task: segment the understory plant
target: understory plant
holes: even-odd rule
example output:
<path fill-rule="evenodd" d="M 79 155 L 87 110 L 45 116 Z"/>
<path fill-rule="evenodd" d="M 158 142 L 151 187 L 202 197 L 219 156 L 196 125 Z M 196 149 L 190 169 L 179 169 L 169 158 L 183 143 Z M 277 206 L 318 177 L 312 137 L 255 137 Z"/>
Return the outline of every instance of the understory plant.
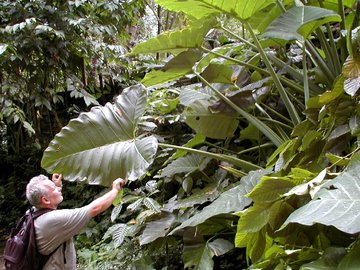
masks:
<path fill-rule="evenodd" d="M 358 92 L 359 86 L 359 1 L 288 1 L 156 0 L 158 4 L 168 10 L 185 14 L 185 27 L 161 34 L 134 47 L 132 55 L 159 53 L 169 56 L 161 62 L 162 68 L 148 72 L 141 82 L 124 90 L 113 103 L 98 106 L 74 119 L 57 134 L 44 153 L 41 165 L 49 172 L 59 172 L 64 174 L 65 179 L 109 186 L 113 179 L 120 176 L 128 180 L 128 186 L 115 204 L 108 230 L 93 252 L 82 253 L 91 265 L 112 264 L 123 268 L 158 269 L 171 265 L 167 260 L 159 267 L 159 253 L 168 255 L 181 249 L 181 267 L 191 269 L 214 269 L 214 258 L 230 252 L 244 250 L 248 269 L 356 269 L 360 264 L 358 254 L 360 245 L 357 235 L 360 230 L 358 210 L 360 164 L 358 155 L 359 117 Z"/>

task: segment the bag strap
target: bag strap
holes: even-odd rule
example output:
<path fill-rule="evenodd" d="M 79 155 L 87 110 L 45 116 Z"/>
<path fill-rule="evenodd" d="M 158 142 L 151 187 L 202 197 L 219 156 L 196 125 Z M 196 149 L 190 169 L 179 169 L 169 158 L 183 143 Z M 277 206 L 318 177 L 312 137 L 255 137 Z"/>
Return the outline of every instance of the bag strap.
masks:
<path fill-rule="evenodd" d="M 54 209 L 47 208 L 43 208 L 35 210 L 36 209 L 32 208 L 29 210 L 33 220 L 34 220 L 45 213 L 53 211 Z M 40 266 L 43 267 L 51 256 L 63 245 L 65 250 L 66 242 L 64 242 L 61 244 L 50 253 L 51 254 L 45 255 L 39 253 L 40 257 Z M 64 261 L 66 261 L 65 254 L 64 252 Z"/>

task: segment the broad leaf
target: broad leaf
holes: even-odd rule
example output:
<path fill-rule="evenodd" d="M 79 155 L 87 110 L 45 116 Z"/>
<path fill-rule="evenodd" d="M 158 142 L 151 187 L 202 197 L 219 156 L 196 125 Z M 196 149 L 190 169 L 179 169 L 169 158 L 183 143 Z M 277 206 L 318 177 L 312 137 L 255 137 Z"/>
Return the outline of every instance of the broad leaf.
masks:
<path fill-rule="evenodd" d="M 140 245 L 144 245 L 149 243 L 157 239 L 157 238 L 164 237 L 166 236 L 170 228 L 174 222 L 176 217 L 172 214 L 167 214 L 166 216 L 158 220 L 150 222 L 146 225 L 146 227 L 144 231 L 140 237 Z"/>
<path fill-rule="evenodd" d="M 145 54 L 159 52 L 180 52 L 186 50 L 190 48 L 200 48 L 202 45 L 205 37 L 208 32 L 211 28 L 213 24 L 213 19 L 203 20 L 201 25 L 193 25 L 179 31 L 171 32 L 165 32 L 157 36 L 135 46 L 131 52 L 131 54 Z"/>
<path fill-rule="evenodd" d="M 270 215 L 269 208 L 268 210 L 269 205 L 258 204 L 254 204 L 254 205 L 239 214 L 240 218 L 238 223 L 237 230 L 238 233 L 242 233 L 244 232 L 251 233 L 260 231 L 269 221 Z"/>
<path fill-rule="evenodd" d="M 184 222 L 179 226 L 172 231 L 171 234 L 183 228 L 190 226 L 195 226 L 216 215 L 240 211 L 242 210 L 253 201 L 249 198 L 244 196 L 253 189 L 263 175 L 264 175 L 270 172 L 266 170 L 259 170 L 257 171 L 252 171 L 246 176 L 241 179 L 241 183 L 237 186 L 229 190 L 224 192 L 213 202 L 209 205 L 205 207 L 202 211 L 196 214 Z"/>
<path fill-rule="evenodd" d="M 117 99 L 114 105 L 109 103 L 104 106 L 96 106 L 89 112 L 80 114 L 78 118 L 71 120 L 68 125 L 63 128 L 50 143 L 44 154 L 40 165 L 50 173 L 57 172 L 63 174 L 65 179 L 72 181 L 79 180 L 86 180 L 92 184 L 100 184 L 110 186 L 113 180 L 119 177 L 125 178 L 132 181 L 142 176 L 153 161 L 157 148 L 157 140 L 154 136 L 144 137 L 135 137 L 137 124 L 144 112 L 147 98 L 145 89 L 139 86 L 135 86 L 125 90 Z"/>
<path fill-rule="evenodd" d="M 210 138 L 223 139 L 233 136 L 235 131 L 238 126 L 238 118 L 236 113 L 212 113 L 209 107 L 213 104 L 206 100 L 201 100 L 193 102 L 184 112 L 183 115 L 185 116 L 187 124 L 198 133 L 200 133 Z"/>
<path fill-rule="evenodd" d="M 197 51 L 193 50 L 189 50 L 181 53 L 176 56 L 168 62 L 166 64 L 162 70 L 158 71 L 159 70 L 154 70 L 146 74 L 142 82 L 145 86 L 149 86 L 170 81 L 173 80 L 178 79 L 189 73 L 192 73 L 192 68 L 196 61 L 200 59 L 201 54 Z"/>
<path fill-rule="evenodd" d="M 307 38 L 315 29 L 324 24 L 330 22 L 337 22 L 341 20 L 339 15 L 333 11 L 317 7 L 305 6 L 295 6 L 283 14 L 278 18 L 271 23 L 265 32 L 265 37 L 272 38 L 276 38 L 286 40 L 303 40 Z"/>
<path fill-rule="evenodd" d="M 204 158 L 203 156 L 195 154 L 191 154 L 184 157 L 182 157 L 172 162 L 166 167 L 163 170 L 160 176 L 161 177 L 171 177 L 179 173 L 186 173 L 188 174 L 193 172 L 197 170 L 201 171 L 205 169 L 206 166 L 210 160 L 210 158 Z"/>
<path fill-rule="evenodd" d="M 214 261 L 213 263 L 212 257 L 213 255 L 207 243 L 200 243 L 196 245 L 185 245 L 183 253 L 184 267 L 188 269 L 201 270 L 206 270 L 213 269 Z"/>
<path fill-rule="evenodd" d="M 360 166 L 360 162 L 354 162 L 350 168 L 334 179 L 325 184 L 316 194 L 315 198 L 307 204 L 291 214 L 285 222 L 284 225 L 291 223 L 299 223 L 305 225 L 312 225 L 316 223 L 320 223 L 329 226 L 333 226 L 344 232 L 352 234 L 360 232 L 360 188 L 359 184 Z"/>
<path fill-rule="evenodd" d="M 260 10 L 276 2 L 275 0 L 226 0 L 228 1 L 220 0 L 190 0 L 186 1 L 180 0 L 156 0 L 157 3 L 163 7 L 172 11 L 181 12 L 192 16 L 199 19 L 210 15 L 214 16 L 222 12 L 227 13 L 240 19 L 247 19 Z"/>

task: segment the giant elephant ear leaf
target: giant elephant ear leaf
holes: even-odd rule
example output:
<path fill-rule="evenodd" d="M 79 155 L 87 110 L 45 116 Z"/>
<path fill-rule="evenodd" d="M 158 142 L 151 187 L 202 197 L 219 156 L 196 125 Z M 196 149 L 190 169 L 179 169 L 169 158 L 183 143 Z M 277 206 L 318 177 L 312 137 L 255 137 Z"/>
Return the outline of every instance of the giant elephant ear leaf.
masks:
<path fill-rule="evenodd" d="M 320 223 L 329 226 L 333 226 L 342 231 L 351 234 L 360 232 L 360 188 L 359 184 L 360 178 L 360 162 L 354 162 L 349 169 L 326 184 L 316 193 L 316 197 L 306 205 L 298 209 L 291 214 L 285 222 L 284 225 L 291 223 L 299 223 L 305 225 L 312 225 L 316 223 Z"/>
<path fill-rule="evenodd" d="M 337 22 L 341 20 L 340 16 L 333 11 L 317 7 L 303 6 L 295 6 L 287 11 L 271 23 L 265 32 L 264 36 L 270 38 L 276 38 L 286 40 L 302 40 L 310 35 L 315 29 L 324 24 L 330 22 Z"/>
<path fill-rule="evenodd" d="M 152 136 L 146 137 L 136 137 L 137 125 L 141 117 L 144 113 L 147 99 L 147 94 L 146 89 L 141 86 L 133 86 L 124 90 L 122 94 L 118 96 L 114 104 L 107 103 L 105 106 L 97 106 L 92 108 L 90 112 L 82 113 L 75 119 L 71 120 L 67 126 L 63 127 L 51 142 L 45 151 L 40 165 L 50 173 L 62 173 L 65 179 L 72 181 L 81 180 L 85 180 L 92 184 L 98 184 L 109 186 L 115 178 L 121 177 L 131 181 L 135 180 L 145 174 L 147 169 L 152 162 L 156 153 L 158 144 L 156 138 Z"/>

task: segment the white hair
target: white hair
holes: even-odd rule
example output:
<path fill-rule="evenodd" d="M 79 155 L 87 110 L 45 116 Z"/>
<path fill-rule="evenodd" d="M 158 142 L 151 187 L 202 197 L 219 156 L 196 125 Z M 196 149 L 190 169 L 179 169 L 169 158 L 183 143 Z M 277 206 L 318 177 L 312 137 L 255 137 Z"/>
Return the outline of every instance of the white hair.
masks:
<path fill-rule="evenodd" d="M 30 179 L 30 180 L 26 187 L 26 197 L 30 204 L 34 206 L 39 208 L 41 200 L 42 197 L 48 195 L 48 190 L 41 182 L 45 181 L 50 179 L 44 175 L 41 174 Z"/>

